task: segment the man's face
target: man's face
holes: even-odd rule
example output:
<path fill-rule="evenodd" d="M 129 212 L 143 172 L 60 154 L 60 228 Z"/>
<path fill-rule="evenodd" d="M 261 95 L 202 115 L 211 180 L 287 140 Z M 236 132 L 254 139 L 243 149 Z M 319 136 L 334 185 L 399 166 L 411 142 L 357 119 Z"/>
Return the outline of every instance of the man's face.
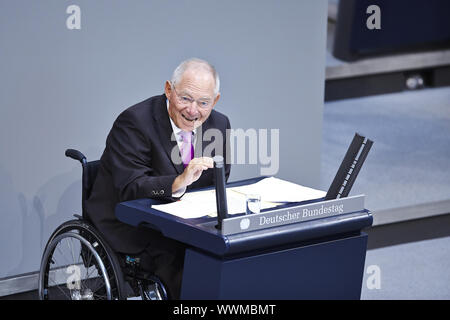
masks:
<path fill-rule="evenodd" d="M 214 96 L 215 80 L 210 72 L 200 69 L 187 69 L 184 73 L 179 82 L 172 86 L 170 82 L 166 80 L 165 89 L 166 96 L 169 101 L 169 115 L 176 126 L 184 131 L 191 131 L 195 128 L 199 127 L 209 116 L 213 108 L 221 95 Z"/>

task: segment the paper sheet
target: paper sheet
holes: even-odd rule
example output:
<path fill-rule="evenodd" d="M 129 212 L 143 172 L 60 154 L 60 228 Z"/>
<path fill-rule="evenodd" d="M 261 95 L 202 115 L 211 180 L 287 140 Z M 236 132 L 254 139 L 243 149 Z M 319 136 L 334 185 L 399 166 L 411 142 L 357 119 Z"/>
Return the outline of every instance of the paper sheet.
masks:
<path fill-rule="evenodd" d="M 153 205 L 152 208 L 161 211 L 186 219 L 192 218 L 196 218 L 204 216 L 209 216 L 213 217 L 217 216 L 216 197 L 215 190 L 205 190 L 207 191 L 202 191 L 186 193 L 180 200 L 172 203 L 159 205 Z M 244 213 L 246 210 L 246 196 L 243 194 L 235 192 L 227 188 L 227 204 L 228 214 L 233 214 Z M 261 210 L 277 206 L 279 204 L 261 201 Z"/>
<path fill-rule="evenodd" d="M 297 202 L 320 198 L 325 196 L 327 192 L 319 190 L 299 185 L 288 181 L 273 177 L 268 177 L 256 183 L 239 187 L 230 188 L 232 190 L 244 194 L 259 194 L 262 201 L 275 202 Z"/>
<path fill-rule="evenodd" d="M 261 197 L 261 210 L 276 207 L 281 202 L 297 202 L 325 197 L 326 192 L 306 187 L 300 185 L 276 178 L 270 177 L 253 184 L 239 187 L 227 188 L 227 205 L 229 215 L 246 212 L 246 194 L 259 194 Z M 159 205 L 153 205 L 152 208 L 186 219 L 207 216 L 215 217 L 217 214 L 215 190 L 207 190 L 187 193 L 180 200 L 172 203 Z"/>

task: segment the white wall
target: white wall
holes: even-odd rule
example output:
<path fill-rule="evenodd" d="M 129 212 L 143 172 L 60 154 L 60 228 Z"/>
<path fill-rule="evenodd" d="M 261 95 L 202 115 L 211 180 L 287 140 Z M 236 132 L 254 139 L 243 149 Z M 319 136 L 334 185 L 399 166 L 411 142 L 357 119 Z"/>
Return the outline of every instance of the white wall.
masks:
<path fill-rule="evenodd" d="M 64 150 L 70 147 L 79 149 L 91 160 L 99 158 L 103 150 L 106 136 L 114 120 L 123 109 L 146 98 L 163 92 L 163 84 L 177 64 L 185 58 L 194 56 L 210 60 L 220 72 L 222 84 L 222 97 L 216 108 L 228 115 L 234 128 L 280 129 L 280 164 L 279 177 L 314 187 L 319 187 L 320 150 L 323 102 L 327 1 L 270 0 L 226 1 L 197 0 L 141 1 L 96 0 L 50 1 L 1 0 L 0 5 L 0 151 L 0 278 L 38 270 L 43 249 L 50 234 L 58 225 L 81 211 L 81 172 L 79 164 L 64 157 Z M 81 7 L 81 30 L 70 30 L 66 28 L 67 8 L 71 3 Z M 259 166 L 233 166 L 231 181 L 259 175 Z"/>

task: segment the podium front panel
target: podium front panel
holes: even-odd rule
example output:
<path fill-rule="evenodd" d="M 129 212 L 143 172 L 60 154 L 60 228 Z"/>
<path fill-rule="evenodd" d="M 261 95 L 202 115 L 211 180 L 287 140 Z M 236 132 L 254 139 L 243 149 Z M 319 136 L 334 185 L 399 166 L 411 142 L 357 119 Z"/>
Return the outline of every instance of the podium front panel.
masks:
<path fill-rule="evenodd" d="M 360 299 L 364 268 L 367 243 L 367 235 L 363 233 L 358 235 L 296 247 L 292 246 L 288 248 L 275 248 L 269 252 L 265 252 L 254 255 L 250 254 L 228 259 L 221 259 L 193 249 L 186 250 L 181 298 L 186 299 L 356 299 Z"/>

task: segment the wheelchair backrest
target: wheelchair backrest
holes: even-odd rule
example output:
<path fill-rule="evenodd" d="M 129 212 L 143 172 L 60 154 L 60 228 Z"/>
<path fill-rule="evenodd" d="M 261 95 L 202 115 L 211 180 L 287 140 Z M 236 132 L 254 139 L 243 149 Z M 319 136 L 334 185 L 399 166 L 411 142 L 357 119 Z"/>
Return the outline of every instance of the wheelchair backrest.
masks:
<path fill-rule="evenodd" d="M 78 161 L 82 164 L 82 214 L 83 218 L 89 220 L 88 216 L 85 209 L 85 201 L 90 197 L 93 185 L 95 181 L 98 171 L 100 164 L 100 160 L 97 160 L 88 162 L 85 156 L 79 151 L 75 149 L 68 149 L 64 152 L 66 156 Z"/>
<path fill-rule="evenodd" d="M 85 201 L 90 197 L 93 185 L 95 181 L 98 171 L 100 164 L 100 160 L 93 160 L 95 161 L 86 162 L 82 163 L 83 170 L 82 177 L 82 201 L 83 219 L 89 219 L 85 210 Z"/>

